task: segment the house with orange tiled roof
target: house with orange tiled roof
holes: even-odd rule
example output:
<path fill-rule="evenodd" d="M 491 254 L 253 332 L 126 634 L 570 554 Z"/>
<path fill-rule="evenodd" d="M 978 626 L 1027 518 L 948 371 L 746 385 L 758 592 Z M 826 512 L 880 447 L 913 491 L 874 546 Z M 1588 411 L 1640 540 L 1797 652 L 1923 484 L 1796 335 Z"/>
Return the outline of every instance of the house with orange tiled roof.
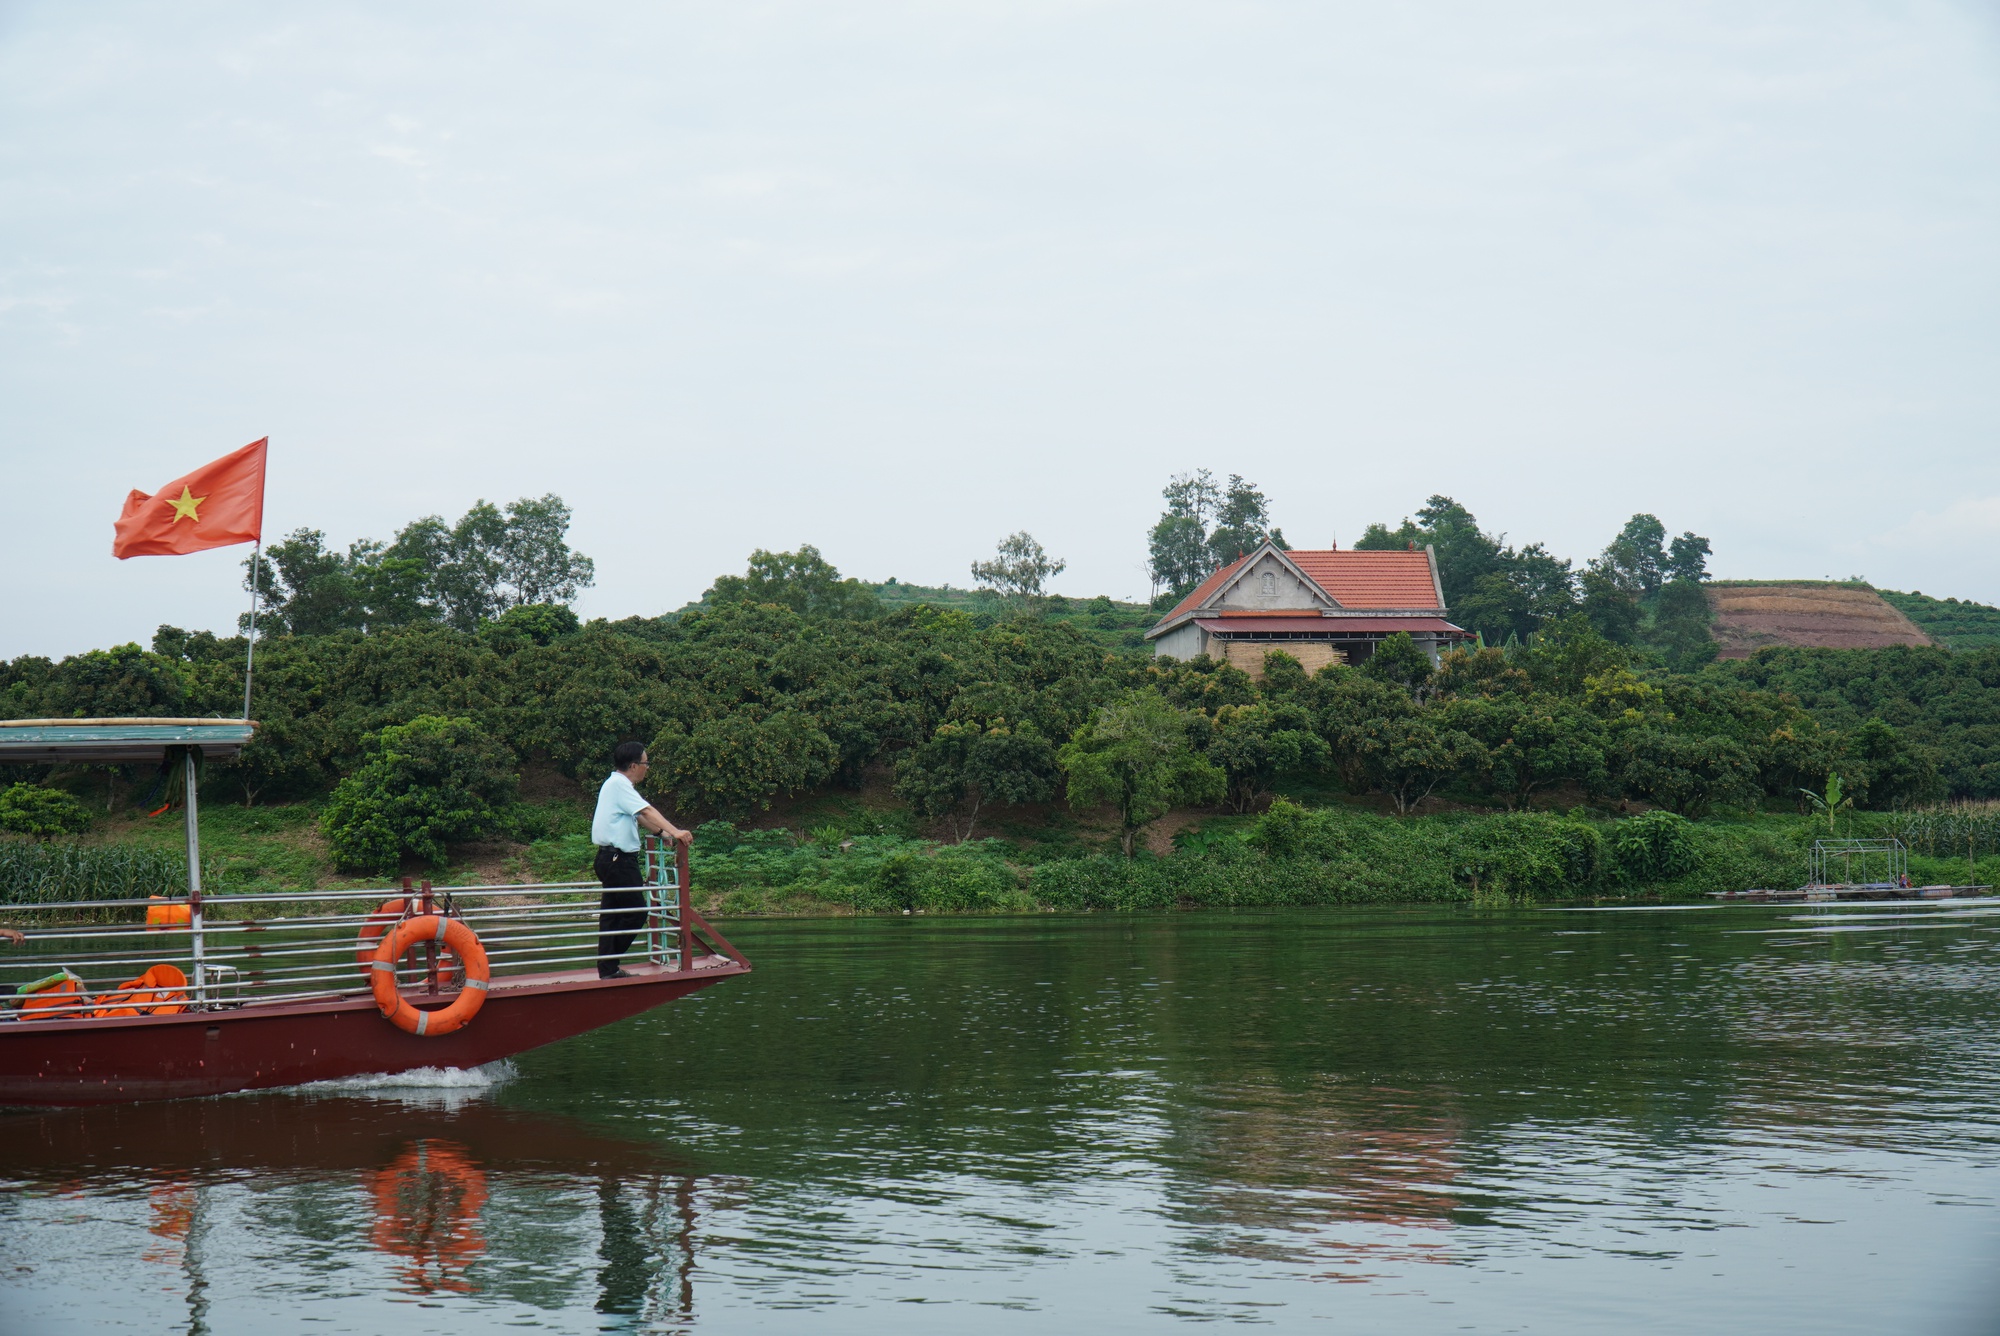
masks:
<path fill-rule="evenodd" d="M 1268 542 L 1211 575 L 1162 618 L 1147 635 L 1157 656 L 1187 660 L 1206 653 L 1260 677 L 1265 653 L 1275 649 L 1289 653 L 1311 672 L 1330 663 L 1361 663 L 1387 635 L 1406 631 L 1435 661 L 1444 648 L 1473 640 L 1473 634 L 1448 622 L 1433 549 L 1377 550 L 1284 550 Z"/>

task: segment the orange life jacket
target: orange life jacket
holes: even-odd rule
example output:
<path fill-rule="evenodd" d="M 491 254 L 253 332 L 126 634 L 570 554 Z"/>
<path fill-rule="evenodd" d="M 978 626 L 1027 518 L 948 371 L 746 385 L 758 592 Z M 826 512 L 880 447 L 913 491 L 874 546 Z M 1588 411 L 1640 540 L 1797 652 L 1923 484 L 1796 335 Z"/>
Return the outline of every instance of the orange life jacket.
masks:
<path fill-rule="evenodd" d="M 170 964 L 160 964 L 151 967 L 138 978 L 128 981 L 98 999 L 100 1005 L 90 1014 L 99 1017 L 178 1014 L 186 1009 L 186 977 L 178 967 Z"/>

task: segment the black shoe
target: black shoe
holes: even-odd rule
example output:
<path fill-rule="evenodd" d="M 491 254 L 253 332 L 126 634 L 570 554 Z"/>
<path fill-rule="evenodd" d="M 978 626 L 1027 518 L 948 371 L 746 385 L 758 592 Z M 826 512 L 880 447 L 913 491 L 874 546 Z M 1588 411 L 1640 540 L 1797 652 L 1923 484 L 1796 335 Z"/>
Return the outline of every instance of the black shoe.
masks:
<path fill-rule="evenodd" d="M 600 980 L 622 979 L 634 977 L 622 968 L 618 968 L 613 972 L 608 974 L 600 973 Z"/>

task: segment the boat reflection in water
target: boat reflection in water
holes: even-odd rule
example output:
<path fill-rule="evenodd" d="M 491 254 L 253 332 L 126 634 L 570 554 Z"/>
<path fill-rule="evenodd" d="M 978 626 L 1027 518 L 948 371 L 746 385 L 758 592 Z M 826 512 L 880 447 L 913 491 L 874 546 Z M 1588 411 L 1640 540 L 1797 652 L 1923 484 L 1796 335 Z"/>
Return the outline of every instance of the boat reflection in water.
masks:
<path fill-rule="evenodd" d="M 71 1322 L 93 1309 L 93 1294 L 122 1288 L 158 1323 L 158 1267 L 182 1273 L 189 1332 L 226 1329 L 307 1300 L 479 1297 L 536 1308 L 588 1308 L 670 1330 L 691 1322 L 699 1178 L 688 1166 L 642 1144 L 604 1136 L 571 1119 L 504 1108 L 454 1092 L 401 1090 L 369 1096 L 284 1093 L 0 1117 L 0 1179 L 15 1191 L 15 1248 L 38 1283 L 0 1302 L 11 1323 L 37 1316 L 34 1290 Z M 261 1257 L 284 1258 L 286 1294 L 269 1294 L 272 1275 L 257 1276 L 248 1287 L 261 1295 L 245 1309 L 245 1264 Z M 108 1241 L 130 1235 L 132 1199 L 144 1187 L 143 1244 L 121 1247 Z M 72 1237 L 25 1228 L 39 1217 Z M 113 1319 L 117 1303 L 108 1299 L 97 1319 Z"/>

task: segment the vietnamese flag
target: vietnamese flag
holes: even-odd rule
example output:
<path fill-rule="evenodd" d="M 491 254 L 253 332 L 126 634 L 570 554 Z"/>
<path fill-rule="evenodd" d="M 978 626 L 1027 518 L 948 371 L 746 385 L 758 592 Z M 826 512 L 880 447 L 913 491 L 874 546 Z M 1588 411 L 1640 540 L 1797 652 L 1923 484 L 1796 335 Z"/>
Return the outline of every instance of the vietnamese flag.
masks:
<path fill-rule="evenodd" d="M 150 496 L 134 489 L 128 496 L 115 527 L 113 555 L 120 559 L 143 555 L 179 555 L 221 546 L 260 541 L 268 438 L 263 438 L 177 479 Z"/>

